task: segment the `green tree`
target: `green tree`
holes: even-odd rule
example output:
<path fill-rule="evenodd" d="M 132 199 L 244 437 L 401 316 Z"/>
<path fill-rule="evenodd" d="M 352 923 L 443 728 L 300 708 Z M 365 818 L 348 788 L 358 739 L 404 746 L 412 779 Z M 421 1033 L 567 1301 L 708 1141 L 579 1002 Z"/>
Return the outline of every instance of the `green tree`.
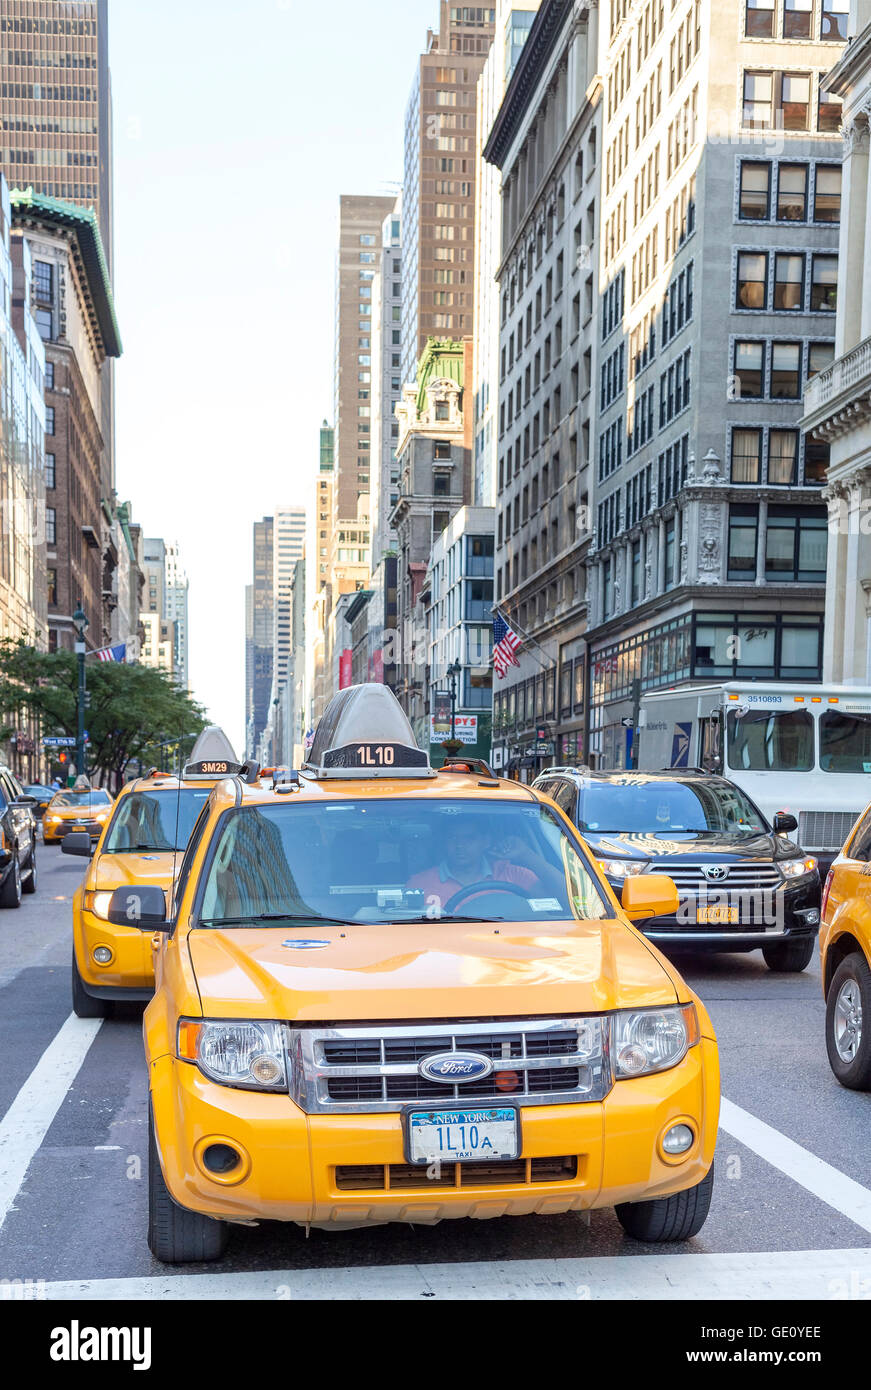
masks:
<path fill-rule="evenodd" d="M 188 746 L 205 724 L 205 710 L 186 692 L 178 689 L 166 673 L 144 665 L 86 660 L 87 687 L 90 698 L 85 721 L 89 736 L 88 757 L 91 776 L 117 790 L 127 763 L 132 759 L 154 759 L 155 748 L 170 742 Z M 77 657 L 69 651 L 40 652 L 21 639 L 0 639 L 0 713 L 5 724 L 0 730 L 0 739 L 7 740 L 23 712 L 38 720 L 43 734 L 75 736 L 77 723 Z"/>

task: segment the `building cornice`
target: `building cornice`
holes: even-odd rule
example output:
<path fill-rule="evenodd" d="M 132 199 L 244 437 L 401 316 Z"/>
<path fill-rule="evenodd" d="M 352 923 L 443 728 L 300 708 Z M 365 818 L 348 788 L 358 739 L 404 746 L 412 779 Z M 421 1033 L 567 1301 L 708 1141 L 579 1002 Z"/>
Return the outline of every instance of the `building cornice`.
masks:
<path fill-rule="evenodd" d="M 545 0 L 537 14 L 519 60 L 505 94 L 483 150 L 485 160 L 501 168 L 554 48 L 563 26 L 573 8 L 574 0 Z"/>
<path fill-rule="evenodd" d="M 822 80 L 824 88 L 830 92 L 843 97 L 848 96 L 866 74 L 871 84 L 871 25 L 867 25 L 862 32 L 849 41 L 839 61 Z"/>

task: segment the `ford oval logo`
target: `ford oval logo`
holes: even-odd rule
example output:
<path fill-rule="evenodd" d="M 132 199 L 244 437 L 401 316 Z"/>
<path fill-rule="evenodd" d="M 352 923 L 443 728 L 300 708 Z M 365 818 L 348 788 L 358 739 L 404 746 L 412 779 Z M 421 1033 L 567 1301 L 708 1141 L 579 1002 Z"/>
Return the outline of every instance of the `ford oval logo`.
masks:
<path fill-rule="evenodd" d="M 432 1081 L 447 1084 L 462 1084 L 481 1079 L 489 1075 L 493 1068 L 492 1060 L 475 1052 L 459 1050 L 435 1054 L 420 1061 L 418 1069 L 421 1076 Z"/>

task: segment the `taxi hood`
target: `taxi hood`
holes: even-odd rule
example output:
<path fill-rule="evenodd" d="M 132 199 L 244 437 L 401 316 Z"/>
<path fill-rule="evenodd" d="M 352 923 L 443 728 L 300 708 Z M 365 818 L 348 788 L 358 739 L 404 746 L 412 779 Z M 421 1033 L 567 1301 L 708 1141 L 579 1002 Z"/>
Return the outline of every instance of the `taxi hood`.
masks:
<path fill-rule="evenodd" d="M 101 891 L 111 890 L 131 884 L 155 884 L 164 888 L 169 888 L 173 880 L 173 859 L 179 867 L 184 852 L 160 851 L 128 851 L 99 855 L 93 866 L 93 883 L 88 886 Z"/>
<path fill-rule="evenodd" d="M 617 919 L 568 923 L 428 924 L 305 927 L 196 928 L 189 932 L 187 942 L 205 1017 L 243 1017 L 316 1022 L 552 1016 L 671 1004 L 678 998 L 677 977 L 651 944 Z"/>

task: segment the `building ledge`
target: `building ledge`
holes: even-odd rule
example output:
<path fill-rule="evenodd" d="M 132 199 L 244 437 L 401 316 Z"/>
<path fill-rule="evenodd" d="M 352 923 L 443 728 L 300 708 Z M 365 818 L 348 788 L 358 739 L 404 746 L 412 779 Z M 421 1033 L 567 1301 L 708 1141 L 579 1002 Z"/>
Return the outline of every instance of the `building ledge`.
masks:
<path fill-rule="evenodd" d="M 830 439 L 849 432 L 858 424 L 871 419 L 871 335 L 847 353 L 836 359 L 830 366 L 813 378 L 805 394 L 805 413 L 801 423 L 802 430 L 824 439 Z"/>

